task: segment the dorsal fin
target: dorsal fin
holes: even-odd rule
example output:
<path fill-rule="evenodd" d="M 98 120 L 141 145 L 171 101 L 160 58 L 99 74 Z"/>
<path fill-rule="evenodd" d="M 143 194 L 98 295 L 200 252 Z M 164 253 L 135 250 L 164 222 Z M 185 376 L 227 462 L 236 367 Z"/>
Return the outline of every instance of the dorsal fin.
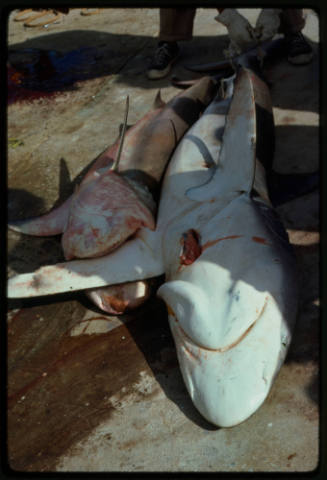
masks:
<path fill-rule="evenodd" d="M 186 193 L 187 197 L 196 201 L 211 201 L 216 198 L 231 192 L 250 192 L 254 181 L 255 169 L 256 143 L 256 117 L 255 102 L 251 75 L 251 71 L 241 68 L 235 83 L 234 93 L 226 121 L 226 125 L 223 137 L 223 143 L 217 167 L 209 183 L 197 188 L 193 188 Z"/>
<path fill-rule="evenodd" d="M 166 104 L 167 103 L 163 101 L 161 97 L 161 90 L 159 89 L 154 100 L 153 105 L 153 109 L 163 108 Z"/>

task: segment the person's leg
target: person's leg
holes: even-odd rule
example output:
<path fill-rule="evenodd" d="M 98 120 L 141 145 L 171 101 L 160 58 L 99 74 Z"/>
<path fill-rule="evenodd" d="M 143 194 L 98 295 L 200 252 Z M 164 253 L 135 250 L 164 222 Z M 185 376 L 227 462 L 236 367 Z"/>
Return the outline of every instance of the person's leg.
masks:
<path fill-rule="evenodd" d="M 158 40 L 158 45 L 150 65 L 146 73 L 148 78 L 153 79 L 157 79 L 162 78 L 170 72 L 172 65 L 177 58 L 179 53 L 178 41 L 183 41 L 192 39 L 194 17 L 197 9 L 191 8 L 160 8 L 160 30 Z"/>
<path fill-rule="evenodd" d="M 303 10 L 294 8 L 288 8 L 282 10 L 280 17 L 281 23 L 280 27 L 280 31 L 285 34 L 290 33 L 296 33 L 301 32 L 305 25 L 305 20 L 303 14 Z"/>
<path fill-rule="evenodd" d="M 160 24 L 159 41 L 170 42 L 175 42 L 187 40 L 191 40 L 193 32 L 193 25 L 196 9 L 194 8 L 160 8 Z"/>
<path fill-rule="evenodd" d="M 309 63 L 312 60 L 313 54 L 312 48 L 301 32 L 305 25 L 305 21 L 302 9 L 288 8 L 283 10 L 280 16 L 281 21 L 280 32 L 284 34 L 287 44 L 289 62 L 296 65 L 301 65 Z"/>

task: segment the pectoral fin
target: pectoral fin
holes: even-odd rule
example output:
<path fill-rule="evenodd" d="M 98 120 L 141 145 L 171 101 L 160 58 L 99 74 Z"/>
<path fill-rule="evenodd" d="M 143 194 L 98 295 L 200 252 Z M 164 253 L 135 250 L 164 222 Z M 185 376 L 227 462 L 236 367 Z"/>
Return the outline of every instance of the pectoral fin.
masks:
<path fill-rule="evenodd" d="M 138 237 L 127 242 L 114 252 L 106 256 L 98 258 L 65 262 L 50 266 L 42 267 L 33 273 L 18 275 L 9 279 L 7 292 L 8 298 L 17 298 L 34 297 L 72 291 L 97 288 L 120 283 L 144 279 L 161 275 L 165 272 L 160 252 L 160 238 L 153 232 L 145 232 Z"/>

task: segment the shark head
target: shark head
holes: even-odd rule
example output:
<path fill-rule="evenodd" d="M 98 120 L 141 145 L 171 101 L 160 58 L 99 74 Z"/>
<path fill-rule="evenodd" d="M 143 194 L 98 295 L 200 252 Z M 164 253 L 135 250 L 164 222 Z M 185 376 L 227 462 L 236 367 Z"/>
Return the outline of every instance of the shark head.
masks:
<path fill-rule="evenodd" d="M 290 340 L 296 312 L 297 293 L 294 263 L 286 239 L 276 233 L 277 224 L 267 223 L 261 212 L 245 194 L 233 200 L 206 225 L 198 224 L 200 232 L 197 238 L 200 244 L 196 250 L 193 242 L 189 242 L 192 253 L 197 252 L 196 256 L 187 255 L 185 248 L 178 260 L 183 259 L 183 264 L 176 268 L 166 283 L 159 288 L 158 294 L 167 304 L 170 326 L 176 346 L 180 366 L 185 383 L 194 404 L 201 414 L 210 422 L 221 427 L 229 427 L 243 422 L 259 408 L 268 394 L 274 379 L 285 357 Z"/>
<path fill-rule="evenodd" d="M 186 386 L 194 404 L 201 414 L 211 423 L 220 427 L 232 427 L 248 419 L 263 403 L 269 391 L 277 370 L 282 360 L 280 322 L 276 326 L 276 309 L 273 302 L 268 302 L 264 312 L 261 316 L 259 321 L 254 322 L 234 343 L 218 348 L 208 348 L 198 344 L 196 339 L 189 336 L 183 328 L 177 314 L 169 308 L 169 322 L 176 346 L 179 363 Z"/>
<path fill-rule="evenodd" d="M 208 421 L 220 427 L 231 427 L 244 421 L 258 409 L 268 394 L 274 379 L 285 357 L 291 336 L 291 331 L 276 300 L 269 292 L 259 292 L 242 281 L 236 283 L 233 287 L 225 288 L 225 300 L 219 294 L 220 286 L 219 277 L 215 288 L 207 289 L 205 280 L 203 286 L 193 284 L 189 281 L 176 280 L 167 283 L 160 288 L 159 295 L 166 302 L 171 330 L 174 338 L 179 362 L 184 381 L 195 406 Z M 211 269 L 202 264 L 203 276 L 213 276 Z"/>

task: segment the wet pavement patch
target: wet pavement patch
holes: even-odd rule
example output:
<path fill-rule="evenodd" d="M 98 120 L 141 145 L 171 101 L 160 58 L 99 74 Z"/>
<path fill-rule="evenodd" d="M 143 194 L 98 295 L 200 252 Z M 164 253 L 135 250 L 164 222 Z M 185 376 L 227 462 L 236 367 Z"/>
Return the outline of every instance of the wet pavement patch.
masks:
<path fill-rule="evenodd" d="M 151 332 L 149 328 L 153 315 L 159 308 L 151 304 L 134 317 L 128 329 L 124 324 L 106 333 L 71 336 L 71 330 L 83 317 L 85 310 L 78 302 L 65 302 L 57 304 L 22 309 L 12 313 L 8 333 L 8 429 L 9 463 L 12 469 L 19 471 L 49 471 L 54 470 L 57 460 L 76 442 L 88 436 L 95 427 L 110 417 L 117 406 L 117 399 L 122 401 L 123 397 L 134 392 L 133 385 L 140 381 L 140 372 L 151 371 L 142 350 L 150 362 L 157 365 L 159 352 L 166 348 L 171 339 L 161 333 L 165 322 L 165 312 L 161 306 L 162 319 L 157 322 Z M 139 339 L 143 338 L 143 346 L 139 348 Z M 174 357 L 173 367 L 177 367 L 177 361 Z M 115 402 L 110 401 L 114 396 Z"/>

